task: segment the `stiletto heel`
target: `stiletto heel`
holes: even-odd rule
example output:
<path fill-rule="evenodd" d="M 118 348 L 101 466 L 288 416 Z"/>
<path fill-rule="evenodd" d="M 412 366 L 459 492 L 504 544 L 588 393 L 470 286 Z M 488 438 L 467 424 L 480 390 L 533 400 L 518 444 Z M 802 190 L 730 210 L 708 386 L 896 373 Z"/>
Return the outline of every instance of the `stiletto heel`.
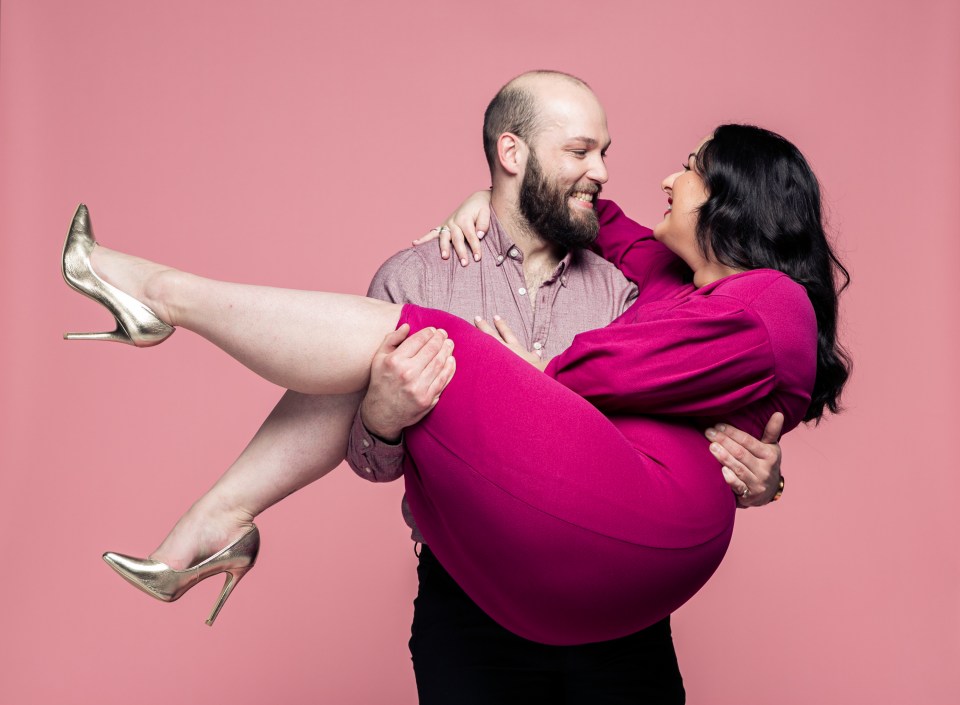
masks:
<path fill-rule="evenodd" d="M 63 278 L 69 286 L 107 308 L 113 315 L 117 324 L 115 331 L 98 333 L 66 333 L 63 338 L 73 340 L 103 340 L 127 343 L 141 348 L 159 344 L 173 333 L 174 328 L 160 320 L 153 311 L 141 302 L 104 281 L 94 271 L 90 262 L 90 255 L 96 245 L 88 210 L 84 204 L 80 204 L 76 211 L 64 245 L 62 257 L 62 270 Z"/>
<path fill-rule="evenodd" d="M 210 615 L 205 622 L 212 626 L 225 602 L 244 575 L 254 566 L 259 550 L 259 530 L 252 524 L 251 529 L 225 548 L 196 565 L 181 571 L 175 570 L 161 562 L 148 559 L 142 559 L 109 552 L 103 555 L 104 561 L 128 582 L 149 595 L 164 602 L 174 602 L 194 586 L 205 579 L 221 573 L 227 573 L 225 583 Z"/>
<path fill-rule="evenodd" d="M 234 573 L 228 572 L 222 589 L 219 597 L 205 623 L 210 626 L 212 626 L 221 609 L 236 586 L 249 569 L 236 570 Z"/>

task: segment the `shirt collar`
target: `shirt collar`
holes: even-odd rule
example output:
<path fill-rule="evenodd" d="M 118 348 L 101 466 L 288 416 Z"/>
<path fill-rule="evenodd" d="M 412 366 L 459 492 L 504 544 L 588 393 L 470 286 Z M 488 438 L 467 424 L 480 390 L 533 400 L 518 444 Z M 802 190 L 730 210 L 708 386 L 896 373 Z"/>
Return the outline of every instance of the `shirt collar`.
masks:
<path fill-rule="evenodd" d="M 523 253 L 514 243 L 505 230 L 491 207 L 490 212 L 490 224 L 484 239 L 487 249 L 494 255 L 497 266 L 501 266 L 509 257 L 522 263 Z"/>
<path fill-rule="evenodd" d="M 488 231 L 484 238 L 484 242 L 488 245 L 488 249 L 494 256 L 497 266 L 501 266 L 507 259 L 512 259 L 522 266 L 524 254 L 520 247 L 515 244 L 502 225 L 491 206 L 490 213 L 490 223 Z M 569 249 L 565 256 L 558 264 L 547 283 L 552 282 L 558 278 L 562 286 L 567 287 L 567 277 L 566 272 L 573 263 L 574 251 Z"/>

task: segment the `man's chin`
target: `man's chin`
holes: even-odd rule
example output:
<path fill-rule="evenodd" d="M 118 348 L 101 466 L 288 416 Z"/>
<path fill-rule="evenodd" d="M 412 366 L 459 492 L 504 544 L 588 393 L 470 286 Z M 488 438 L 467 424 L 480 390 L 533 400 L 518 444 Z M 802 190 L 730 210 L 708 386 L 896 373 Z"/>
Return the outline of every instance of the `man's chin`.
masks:
<path fill-rule="evenodd" d="M 580 231 L 583 237 L 588 238 L 588 242 L 591 243 L 597 238 L 599 227 L 599 220 L 595 211 L 581 208 L 576 208 L 576 210 L 571 212 L 571 221 L 577 226 L 577 230 Z"/>

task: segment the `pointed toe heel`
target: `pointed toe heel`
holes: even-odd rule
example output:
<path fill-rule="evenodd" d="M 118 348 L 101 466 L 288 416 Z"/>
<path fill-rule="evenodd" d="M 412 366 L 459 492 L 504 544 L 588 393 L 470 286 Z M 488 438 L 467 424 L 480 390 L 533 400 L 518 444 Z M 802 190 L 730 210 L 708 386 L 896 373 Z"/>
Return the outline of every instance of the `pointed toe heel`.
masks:
<path fill-rule="evenodd" d="M 181 571 L 175 570 L 161 562 L 148 559 L 142 559 L 111 552 L 103 554 L 103 560 L 116 572 L 128 582 L 150 596 L 165 602 L 174 602 L 200 582 L 219 573 L 226 573 L 224 585 L 210 614 L 205 623 L 212 626 L 226 601 L 238 583 L 255 564 L 260 544 L 259 531 L 255 525 L 239 538 L 215 554 L 191 567 Z"/>
<path fill-rule="evenodd" d="M 149 347 L 160 343 L 174 332 L 174 328 L 160 320 L 152 310 L 141 302 L 104 281 L 94 271 L 90 262 L 90 256 L 96 245 L 88 208 L 81 203 L 76 211 L 65 241 L 62 256 L 62 274 L 65 281 L 70 287 L 107 308 L 115 318 L 116 328 L 111 332 L 87 333 L 77 332 L 64 334 L 64 338 L 70 340 L 100 340 L 120 342 L 141 347 Z"/>

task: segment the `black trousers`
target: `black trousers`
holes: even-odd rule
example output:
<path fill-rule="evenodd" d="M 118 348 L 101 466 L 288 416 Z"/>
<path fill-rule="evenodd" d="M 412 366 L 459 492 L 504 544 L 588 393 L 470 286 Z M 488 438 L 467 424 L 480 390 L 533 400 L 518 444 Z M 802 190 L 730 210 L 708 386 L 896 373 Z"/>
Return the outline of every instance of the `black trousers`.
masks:
<path fill-rule="evenodd" d="M 410 646 L 421 705 L 543 705 L 582 704 L 680 705 L 686 701 L 668 618 L 640 632 L 616 640 L 576 646 L 552 646 L 529 641 L 511 633 L 492 620 L 457 585 L 426 545 L 422 547 L 418 569 L 419 591 L 416 599 Z"/>

